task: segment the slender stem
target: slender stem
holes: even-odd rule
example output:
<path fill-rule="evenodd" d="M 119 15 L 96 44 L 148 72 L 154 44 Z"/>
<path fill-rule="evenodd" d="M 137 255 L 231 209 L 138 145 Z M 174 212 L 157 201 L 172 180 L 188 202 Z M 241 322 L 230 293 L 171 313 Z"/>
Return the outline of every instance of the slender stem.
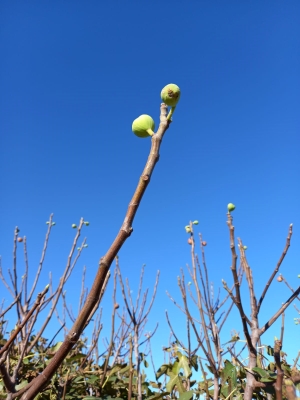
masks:
<path fill-rule="evenodd" d="M 43 372 L 36 377 L 29 385 L 12 396 L 12 398 L 19 396 L 21 391 L 23 394 L 20 400 L 33 400 L 34 398 L 50 380 L 69 352 L 78 340 L 95 305 L 98 299 L 105 281 L 106 276 L 114 259 L 125 242 L 133 231 L 132 224 L 140 203 L 148 185 L 152 174 L 159 157 L 159 151 L 163 137 L 170 124 L 166 117 L 167 111 L 167 106 L 163 103 L 161 104 L 160 125 L 156 134 L 152 136 L 152 144 L 149 156 L 135 192 L 130 203 L 123 223 L 120 230 L 112 244 L 105 255 L 100 259 L 99 266 L 94 282 L 86 301 L 79 315 L 60 348 L 55 354 Z"/>
<path fill-rule="evenodd" d="M 167 119 L 169 121 L 170 121 L 173 114 L 176 108 L 176 106 L 172 107 L 171 108 L 171 109 L 168 114 Z"/>

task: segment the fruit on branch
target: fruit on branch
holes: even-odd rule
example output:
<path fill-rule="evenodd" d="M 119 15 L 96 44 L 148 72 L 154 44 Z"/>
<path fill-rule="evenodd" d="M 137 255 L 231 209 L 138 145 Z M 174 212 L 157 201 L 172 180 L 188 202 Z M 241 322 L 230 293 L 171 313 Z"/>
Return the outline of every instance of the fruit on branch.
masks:
<path fill-rule="evenodd" d="M 72 224 L 72 228 L 74 229 L 78 227 L 77 226 L 76 224 Z"/>
<path fill-rule="evenodd" d="M 154 121 L 151 116 L 144 114 L 134 120 L 132 124 L 132 130 L 138 137 L 145 138 L 153 135 L 154 134 L 153 130 L 155 129 L 155 125 Z"/>
<path fill-rule="evenodd" d="M 231 212 L 235 209 L 235 205 L 233 203 L 229 203 L 227 207 L 229 212 Z"/>
<path fill-rule="evenodd" d="M 180 88 L 175 84 L 168 84 L 162 89 L 161 94 L 161 98 L 163 102 L 167 105 L 171 107 L 175 107 L 177 104 L 180 98 L 180 93 L 181 95 Z"/>
<path fill-rule="evenodd" d="M 187 233 L 190 233 L 191 231 L 191 229 L 189 225 L 185 226 L 185 229 Z"/>
<path fill-rule="evenodd" d="M 283 280 L 283 278 L 280 274 L 277 279 L 278 282 L 282 282 Z"/>
<path fill-rule="evenodd" d="M 187 240 L 188 244 L 192 245 L 193 244 L 193 240 L 190 238 Z"/>
<path fill-rule="evenodd" d="M 246 250 L 247 250 L 247 246 L 243 246 L 243 249 Z"/>
<path fill-rule="evenodd" d="M 207 242 L 206 241 L 202 241 L 202 246 L 206 246 L 207 244 Z"/>
<path fill-rule="evenodd" d="M 198 220 L 197 220 L 193 221 L 194 226 L 195 225 L 198 225 L 199 224 Z"/>
<path fill-rule="evenodd" d="M 24 241 L 23 240 L 23 238 L 22 237 L 18 237 L 17 241 L 20 242 Z"/>
<path fill-rule="evenodd" d="M 84 224 L 87 226 L 89 226 L 89 222 L 88 221 L 84 221 Z"/>

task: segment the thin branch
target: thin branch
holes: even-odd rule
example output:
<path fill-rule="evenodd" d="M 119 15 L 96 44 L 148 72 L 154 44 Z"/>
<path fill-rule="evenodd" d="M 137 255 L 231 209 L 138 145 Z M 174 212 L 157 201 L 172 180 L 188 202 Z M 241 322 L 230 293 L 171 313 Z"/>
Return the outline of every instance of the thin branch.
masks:
<path fill-rule="evenodd" d="M 24 388 L 27 392 L 23 394 L 21 400 L 32 400 L 50 380 L 71 349 L 78 340 L 94 307 L 97 302 L 105 281 L 106 276 L 114 259 L 125 242 L 132 232 L 132 224 L 142 198 L 150 181 L 151 176 L 159 157 L 159 150 L 164 135 L 170 124 L 170 120 L 167 120 L 167 106 L 161 103 L 160 124 L 157 133 L 152 136 L 152 144 L 149 156 L 136 190 L 130 203 L 123 223 L 119 232 L 105 256 L 101 258 L 96 276 L 93 285 L 85 303 L 78 317 L 63 343 L 49 363 L 43 372 L 36 377 L 27 391 L 28 386 Z"/>
<path fill-rule="evenodd" d="M 265 287 L 258 303 L 257 310 L 258 313 L 267 292 L 275 276 L 279 270 L 280 267 L 285 257 L 290 246 L 290 242 L 293 231 L 293 224 L 290 224 L 289 229 L 288 235 L 286 241 L 285 247 L 276 266 L 267 283 Z"/>
<path fill-rule="evenodd" d="M 281 307 L 269 320 L 270 321 L 266 322 L 264 326 L 259 330 L 259 335 L 261 336 L 264 332 L 265 334 L 266 330 L 270 328 L 270 327 L 278 318 L 292 302 L 300 293 L 300 285 L 299 287 L 293 294 Z"/>
<path fill-rule="evenodd" d="M 31 299 L 35 290 L 42 268 L 45 257 L 49 239 L 52 226 L 53 214 L 51 214 L 49 218 L 49 222 L 48 227 L 46 234 L 46 235 L 43 248 L 41 258 L 38 267 L 35 277 L 35 279 L 30 292 L 30 293 L 27 300 L 26 298 L 27 309 L 28 308 L 31 301 Z"/>
<path fill-rule="evenodd" d="M 0 355 L 4 353 L 9 347 L 12 342 L 14 341 L 18 334 L 26 323 L 30 318 L 38 306 L 39 306 L 42 299 L 44 295 L 48 292 L 49 286 L 47 285 L 45 289 L 40 293 L 38 295 L 34 305 L 20 324 L 18 324 L 13 332 L 10 337 L 5 344 L 0 350 Z"/>

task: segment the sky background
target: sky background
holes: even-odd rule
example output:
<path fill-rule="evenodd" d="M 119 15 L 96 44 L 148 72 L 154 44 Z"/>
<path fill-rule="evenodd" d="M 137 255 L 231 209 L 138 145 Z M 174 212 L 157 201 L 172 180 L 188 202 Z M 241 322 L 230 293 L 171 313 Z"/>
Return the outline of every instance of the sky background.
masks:
<path fill-rule="evenodd" d="M 184 227 L 191 220 L 200 220 L 197 229 L 207 242 L 206 257 L 211 282 L 218 288 L 222 278 L 231 284 L 229 235 L 226 223 L 227 204 L 232 201 L 236 206 L 233 216 L 237 234 L 248 247 L 247 256 L 253 272 L 257 297 L 261 293 L 283 250 L 290 223 L 295 224 L 291 247 L 280 271 L 295 289 L 299 286 L 300 233 L 299 200 L 300 143 L 299 139 L 300 63 L 300 1 L 207 2 L 203 1 L 53 1 L 0 1 L 0 49 L 1 211 L 0 250 L 3 272 L 12 267 L 13 232 L 16 225 L 27 238 L 30 278 L 34 277 L 41 254 L 50 212 L 55 222 L 38 290 L 47 284 L 50 270 L 56 285 L 65 266 L 75 233 L 71 226 L 82 217 L 91 224 L 82 231 L 88 243 L 66 287 L 68 301 L 76 310 L 83 266 L 87 266 L 87 286 L 91 287 L 100 257 L 104 255 L 119 230 L 150 149 L 150 139 L 137 138 L 131 131 L 132 121 L 141 114 L 150 114 L 159 124 L 160 90 L 170 82 L 180 85 L 182 94 L 170 128 L 163 139 L 159 160 L 133 224 L 134 231 L 119 253 L 122 275 L 129 278 L 134 297 L 137 292 L 140 268 L 146 263 L 145 287 L 153 288 L 156 271 L 161 270 L 158 292 L 147 327 L 150 332 L 159 321 L 159 330 L 152 340 L 158 368 L 161 358 L 161 347 L 168 345 L 169 333 L 164 314 L 168 310 L 178 336 L 185 340 L 185 318 L 166 296 L 166 289 L 179 301 L 177 278 L 181 268 L 190 262 L 190 249 Z M 292 293 L 283 284 L 275 281 L 261 311 L 260 323 L 264 323 Z M 292 321 L 298 314 L 292 306 L 286 315 L 285 351 L 294 357 L 299 349 L 299 329 Z M 103 302 L 104 337 L 109 332 L 112 286 L 111 281 Z M 230 329 L 241 330 L 237 315 L 233 314 L 224 333 L 224 342 L 230 339 Z M 271 344 L 275 335 L 280 337 L 280 324 L 275 324 L 263 338 L 263 343 Z M 18 268 L 20 277 L 24 270 L 23 249 L 18 247 Z M 2 284 L 0 291 L 7 306 L 12 300 Z M 47 333 L 50 337 L 60 326 L 55 319 Z M 248 301 L 246 290 L 243 298 Z"/>

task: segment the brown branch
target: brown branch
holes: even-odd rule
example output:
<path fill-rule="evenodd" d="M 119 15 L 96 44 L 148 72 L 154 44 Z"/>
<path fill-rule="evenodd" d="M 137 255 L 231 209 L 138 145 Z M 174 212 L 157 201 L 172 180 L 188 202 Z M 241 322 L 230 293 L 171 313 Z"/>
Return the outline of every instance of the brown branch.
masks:
<path fill-rule="evenodd" d="M 142 198 L 150 181 L 151 176 L 159 157 L 159 150 L 164 135 L 169 126 L 170 122 L 167 118 L 167 106 L 161 103 L 160 125 L 157 133 L 152 136 L 152 144 L 149 156 L 133 197 L 130 203 L 123 223 L 120 230 L 108 251 L 100 260 L 99 267 L 93 285 L 85 303 L 78 317 L 63 343 L 43 372 L 32 381 L 33 383 L 22 397 L 21 400 L 32 400 L 50 380 L 67 355 L 79 338 L 94 307 L 97 302 L 103 286 L 107 274 L 114 259 L 125 242 L 132 232 L 132 224 Z"/>
<path fill-rule="evenodd" d="M 117 279 L 116 281 L 117 275 L 117 269 L 115 269 L 114 273 L 114 277 L 113 296 L 113 308 L 111 318 L 111 333 L 110 342 L 108 350 L 108 353 L 106 357 L 104 366 L 103 370 L 103 374 L 101 380 L 99 384 L 100 388 L 101 389 L 106 378 L 106 374 L 109 362 L 109 359 L 111 355 L 112 350 L 114 346 L 115 323 L 115 316 L 117 307 L 116 304 L 116 295 Z"/>
<path fill-rule="evenodd" d="M 230 245 L 232 256 L 232 261 L 231 270 L 233 275 L 235 288 L 235 303 L 239 311 L 242 322 L 244 332 L 247 342 L 249 349 L 252 353 L 256 355 L 256 350 L 252 343 L 252 341 L 249 332 L 247 323 L 250 322 L 246 316 L 243 308 L 241 299 L 240 290 L 240 283 L 238 277 L 236 264 L 237 262 L 237 256 L 235 248 L 234 233 L 234 227 L 232 223 L 232 217 L 229 211 L 227 214 L 228 218 L 227 223 L 230 233 Z"/>
<path fill-rule="evenodd" d="M 277 378 L 275 383 L 274 386 L 276 396 L 276 400 L 282 400 L 282 392 L 283 378 L 284 374 L 281 365 L 280 350 L 281 352 L 282 345 L 281 341 L 277 340 L 275 341 L 274 352 L 274 359 L 276 366 L 277 374 Z"/>
<path fill-rule="evenodd" d="M 291 291 L 293 294 L 294 292 L 294 290 L 289 284 L 286 280 L 283 275 L 280 275 L 282 279 L 282 280 Z M 296 298 L 300 301 L 300 297 L 297 296 Z"/>
<path fill-rule="evenodd" d="M 300 285 L 298 288 L 293 294 L 271 318 L 270 318 L 268 322 L 266 322 L 264 326 L 259 330 L 259 335 L 261 336 L 264 332 L 265 334 L 266 330 L 270 328 L 270 327 L 278 318 L 292 302 L 300 293 Z"/>
<path fill-rule="evenodd" d="M 15 330 L 13 332 L 10 337 L 5 344 L 0 350 L 0 355 L 4 353 L 9 347 L 12 342 L 14 341 L 18 334 L 22 329 L 23 327 L 32 315 L 36 309 L 40 304 L 41 301 L 43 297 L 47 292 L 49 288 L 49 285 L 47 285 L 43 292 L 39 293 L 35 302 L 35 303 L 22 322 L 16 326 Z"/>
<path fill-rule="evenodd" d="M 77 246 L 77 242 L 80 236 L 81 230 L 84 223 L 83 217 L 81 219 L 71 249 L 69 254 L 67 263 L 63 274 L 60 280 L 57 290 L 55 291 L 56 295 L 55 299 L 52 302 L 52 306 L 42 326 L 39 331 L 36 335 L 34 340 L 31 343 L 28 352 L 30 352 L 37 342 L 43 333 L 51 318 L 56 308 L 56 306 L 61 295 L 64 286 L 67 280 L 70 275 L 70 272 L 74 267 L 81 253 L 76 254 L 73 264 L 71 264 L 72 257 L 74 253 Z M 45 243 L 43 252 L 44 254 L 46 244 Z M 85 238 L 83 242 L 85 244 Z"/>
<path fill-rule="evenodd" d="M 0 318 L 2 318 L 16 303 L 19 299 L 21 294 L 20 292 L 18 295 L 12 303 L 0 314 Z"/>
<path fill-rule="evenodd" d="M 25 311 L 29 306 L 32 297 L 36 287 L 42 268 L 45 257 L 49 239 L 51 231 L 52 225 L 53 214 L 51 214 L 49 220 L 48 228 L 47 231 L 45 239 L 41 257 L 38 268 L 36 273 L 34 282 L 33 284 L 29 295 L 28 298 L 25 298 L 26 303 L 25 307 Z"/>
<path fill-rule="evenodd" d="M 276 266 L 265 287 L 258 303 L 257 310 L 258 313 L 259 311 L 261 306 L 267 292 L 275 276 L 279 270 L 280 267 L 285 257 L 290 246 L 290 242 L 293 231 L 292 232 L 293 226 L 293 224 L 290 224 L 289 229 L 288 235 L 286 240 L 286 244 L 284 249 Z"/>
<path fill-rule="evenodd" d="M 238 238 L 240 255 L 241 255 L 241 263 L 242 267 L 245 272 L 246 279 L 248 284 L 250 299 L 250 303 L 252 316 L 256 319 L 257 319 L 258 311 L 257 302 L 254 289 L 254 285 L 252 273 L 251 269 L 248 264 L 246 257 L 244 248 L 241 239 Z"/>

